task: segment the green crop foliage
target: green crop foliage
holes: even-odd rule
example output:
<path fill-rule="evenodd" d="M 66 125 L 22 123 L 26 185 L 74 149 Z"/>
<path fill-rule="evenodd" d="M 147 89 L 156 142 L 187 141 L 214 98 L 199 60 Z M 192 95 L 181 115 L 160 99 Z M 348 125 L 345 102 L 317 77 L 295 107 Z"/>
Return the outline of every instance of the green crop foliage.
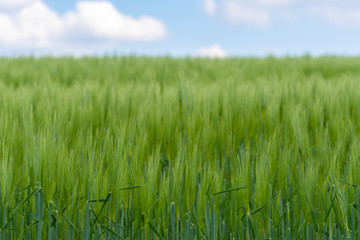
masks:
<path fill-rule="evenodd" d="M 360 58 L 325 57 L 315 58 L 305 56 L 298 58 L 268 58 L 190 59 L 130 57 L 74 58 L 0 58 L 0 239 L 212 239 L 360 239 Z"/>

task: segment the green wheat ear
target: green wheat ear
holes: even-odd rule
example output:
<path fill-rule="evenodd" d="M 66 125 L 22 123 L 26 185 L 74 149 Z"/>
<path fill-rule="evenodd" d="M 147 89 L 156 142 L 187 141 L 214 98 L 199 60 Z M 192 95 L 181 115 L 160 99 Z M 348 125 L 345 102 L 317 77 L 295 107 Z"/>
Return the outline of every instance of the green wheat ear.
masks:
<path fill-rule="evenodd" d="M 360 149 L 360 91 L 358 58 L 325 57 L 313 58 L 307 56 L 296 58 L 232 58 L 223 60 L 125 57 L 115 58 L 11 58 L 0 58 L 0 239 L 275 239 L 358 239 L 360 227 L 360 169 L 359 165 Z"/>

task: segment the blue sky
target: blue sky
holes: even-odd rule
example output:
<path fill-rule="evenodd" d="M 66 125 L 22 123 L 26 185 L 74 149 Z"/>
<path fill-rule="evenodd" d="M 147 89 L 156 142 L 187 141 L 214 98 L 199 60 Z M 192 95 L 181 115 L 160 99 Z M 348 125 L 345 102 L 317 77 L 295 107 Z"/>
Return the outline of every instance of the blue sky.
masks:
<path fill-rule="evenodd" d="M 341 55 L 360 55 L 360 2 L 353 0 L 191 0 L 176 1 L 154 0 L 111 1 L 37 0 L 0 0 L 0 55 L 5 56 L 32 55 L 71 55 L 75 56 L 113 54 L 121 55 L 125 54 L 150 55 L 194 56 L 215 57 L 238 56 L 265 56 L 270 54 L 280 56 L 310 54 L 315 56 L 332 54 Z"/>

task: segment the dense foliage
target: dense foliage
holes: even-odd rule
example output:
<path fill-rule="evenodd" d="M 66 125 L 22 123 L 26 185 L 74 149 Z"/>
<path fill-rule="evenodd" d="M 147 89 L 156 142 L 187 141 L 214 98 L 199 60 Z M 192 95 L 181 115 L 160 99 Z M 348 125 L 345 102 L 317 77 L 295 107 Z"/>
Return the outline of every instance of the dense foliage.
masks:
<path fill-rule="evenodd" d="M 360 59 L 332 57 L 313 58 L 305 56 L 301 58 L 229 59 L 189 59 L 125 57 L 121 58 L 93 58 L 71 59 L 33 58 L 0 59 L 0 239 L 219 239 L 321 239 L 360 238 Z"/>

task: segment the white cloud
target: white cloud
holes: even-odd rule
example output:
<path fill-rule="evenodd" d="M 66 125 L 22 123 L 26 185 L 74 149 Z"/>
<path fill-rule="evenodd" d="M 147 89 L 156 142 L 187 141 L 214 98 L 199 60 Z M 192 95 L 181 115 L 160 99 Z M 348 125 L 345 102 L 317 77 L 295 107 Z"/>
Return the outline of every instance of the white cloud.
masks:
<path fill-rule="evenodd" d="M 228 53 L 218 45 L 211 45 L 213 46 L 199 48 L 196 52 L 195 50 L 194 56 L 199 57 L 217 58 L 224 58 L 228 56 Z"/>
<path fill-rule="evenodd" d="M 335 25 L 341 26 L 345 27 L 360 28 L 360 8 L 356 9 L 345 9 L 336 7 L 328 6 L 330 7 L 317 8 L 313 8 L 309 9 L 309 12 L 315 15 L 323 17 L 331 23 Z"/>
<path fill-rule="evenodd" d="M 223 8 L 226 19 L 235 24 L 242 24 L 255 26 L 260 27 L 268 27 L 270 24 L 270 14 L 269 10 L 262 8 L 252 6 L 248 6 L 243 4 L 239 1 L 231 0 L 224 2 Z"/>
<path fill-rule="evenodd" d="M 12 10 L 23 7 L 37 1 L 38 0 L 0 0 L 0 10 Z"/>
<path fill-rule="evenodd" d="M 76 11 L 67 13 L 65 16 L 66 24 L 72 29 L 81 29 L 87 33 L 85 34 L 99 38 L 114 40 L 145 41 L 157 40 L 166 37 L 166 30 L 164 24 L 160 21 L 151 17 L 144 16 L 137 19 L 121 14 L 110 2 L 102 1 L 100 2 L 79 2 L 76 7 Z"/>
<path fill-rule="evenodd" d="M 111 3 L 106 1 L 90 2 L 78 2 L 74 11 L 68 11 L 64 15 L 60 15 L 46 5 L 40 0 L 30 2 L 30 0 L 17 1 L 25 4 L 20 8 L 11 12 L 0 11 L 0 45 L 15 48 L 29 48 L 34 49 L 47 48 L 68 49 L 80 48 L 85 44 L 97 44 L 97 46 L 113 45 L 123 41 L 152 41 L 161 39 L 166 36 L 166 29 L 164 25 L 161 21 L 149 16 L 144 16 L 137 18 L 125 15 L 118 11 Z"/>
<path fill-rule="evenodd" d="M 331 24 L 342 27 L 355 28 L 360 29 L 360 4 L 358 0 L 318 0 L 314 1 L 310 0 L 204 0 L 204 6 L 207 13 L 211 16 L 215 16 L 214 12 L 216 11 L 216 17 L 227 21 L 229 23 L 237 25 L 244 25 L 253 27 L 266 28 L 272 25 L 275 20 L 289 23 L 290 22 L 301 21 L 301 18 L 307 17 L 310 15 L 326 19 Z"/>
<path fill-rule="evenodd" d="M 281 15 L 281 11 L 283 12 L 285 8 L 294 4 L 300 0 L 217 0 L 217 2 L 214 0 L 204 0 L 204 7 L 206 12 L 211 16 L 215 16 L 215 13 L 222 18 L 233 24 L 240 25 L 246 25 L 264 28 L 265 27 L 269 27 L 271 24 L 271 15 Z"/>
<path fill-rule="evenodd" d="M 0 29 L 2 29 L 0 33 L 0 43 L 11 46 L 27 47 L 31 46 L 38 47 L 47 46 L 58 37 L 64 34 L 65 29 L 65 25 L 62 19 L 54 12 L 41 2 L 37 1 L 27 6 L 12 14 L 0 13 Z"/>
<path fill-rule="evenodd" d="M 265 6 L 281 6 L 288 5 L 295 2 L 295 0 L 252 0 L 254 1 L 250 1 L 252 2 L 256 4 L 256 5 Z"/>
<path fill-rule="evenodd" d="M 205 11 L 210 15 L 215 15 L 217 7 L 216 2 L 213 0 L 204 0 L 204 3 L 203 1 Z"/>

